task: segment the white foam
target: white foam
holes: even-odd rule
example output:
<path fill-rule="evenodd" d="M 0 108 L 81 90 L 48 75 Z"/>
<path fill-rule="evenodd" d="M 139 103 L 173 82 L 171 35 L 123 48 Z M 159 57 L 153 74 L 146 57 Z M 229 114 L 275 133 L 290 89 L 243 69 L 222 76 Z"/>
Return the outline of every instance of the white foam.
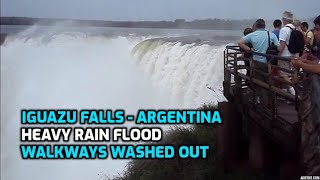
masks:
<path fill-rule="evenodd" d="M 108 39 L 101 37 L 89 37 L 85 35 L 71 34 L 61 34 L 48 37 L 44 36 L 28 38 L 23 37 L 11 37 L 1 48 L 1 180 L 36 180 L 81 179 L 86 180 L 99 179 L 98 173 L 106 174 L 111 177 L 123 171 L 127 161 L 97 160 L 86 161 L 82 160 L 22 160 L 20 156 L 19 147 L 20 110 L 36 108 L 67 108 L 80 109 L 84 108 L 115 109 L 125 109 L 127 113 L 136 113 L 139 108 L 164 108 L 175 106 L 164 93 L 153 88 L 151 84 L 136 68 L 130 53 L 132 48 L 136 43 L 123 37 Z"/>
<path fill-rule="evenodd" d="M 223 69 L 223 51 L 226 46 L 219 46 L 201 45 L 189 44 L 183 45 L 180 43 L 160 43 L 156 41 L 144 41 L 143 44 L 139 44 L 135 54 L 137 61 L 137 63 L 146 74 L 151 77 L 153 84 L 159 88 L 164 88 L 169 90 L 182 103 L 184 108 L 196 108 L 205 103 L 216 103 L 225 99 L 221 90 L 222 89 Z M 207 84 L 215 90 L 215 92 L 208 90 Z"/>
<path fill-rule="evenodd" d="M 120 37 L 108 38 L 97 36 L 89 36 L 83 33 L 65 33 L 36 35 L 34 27 L 19 35 L 8 39 L 1 48 L 1 180 L 18 180 L 25 179 L 29 180 L 88 179 L 99 179 L 98 172 L 101 177 L 116 175 L 124 170 L 127 161 L 98 160 L 94 161 L 72 160 L 63 161 L 57 160 L 50 161 L 44 160 L 37 161 L 27 160 L 21 160 L 19 149 L 20 110 L 36 108 L 74 108 L 125 109 L 127 113 L 135 113 L 138 109 L 149 108 L 196 108 L 204 102 L 216 102 L 224 97 L 218 89 L 222 87 L 223 65 L 223 47 L 215 47 L 207 45 L 184 45 L 177 43 L 166 43 L 159 41 L 147 44 L 144 49 L 142 44 L 134 53 L 136 58 L 132 58 L 131 51 L 145 37 Z M 218 91 L 214 93 L 206 88 L 207 83 Z M 145 72 L 146 76 L 139 72 Z"/>

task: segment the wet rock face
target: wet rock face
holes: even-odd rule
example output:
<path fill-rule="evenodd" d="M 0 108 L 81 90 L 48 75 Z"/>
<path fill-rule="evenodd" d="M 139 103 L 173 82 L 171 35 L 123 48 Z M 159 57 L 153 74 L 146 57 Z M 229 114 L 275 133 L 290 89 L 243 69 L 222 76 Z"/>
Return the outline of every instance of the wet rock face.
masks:
<path fill-rule="evenodd" d="M 7 35 L 8 34 L 2 33 L 0 35 L 0 44 L 1 46 L 4 42 Z"/>

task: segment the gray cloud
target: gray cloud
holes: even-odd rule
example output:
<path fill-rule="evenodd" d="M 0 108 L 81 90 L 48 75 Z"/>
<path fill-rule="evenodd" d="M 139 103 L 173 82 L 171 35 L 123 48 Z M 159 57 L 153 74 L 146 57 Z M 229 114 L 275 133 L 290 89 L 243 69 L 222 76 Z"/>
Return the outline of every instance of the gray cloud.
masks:
<path fill-rule="evenodd" d="M 194 19 L 213 18 L 229 18 L 233 19 L 254 18 L 266 18 L 268 19 L 279 18 L 284 10 L 290 10 L 299 18 L 314 17 L 320 14 L 319 0 L 258 0 L 171 0 L 49 0 L 1 0 L 1 16 L 16 16 L 39 17 L 67 18 L 84 19 L 120 20 L 172 20 L 178 18 L 184 18 L 190 20 Z"/>

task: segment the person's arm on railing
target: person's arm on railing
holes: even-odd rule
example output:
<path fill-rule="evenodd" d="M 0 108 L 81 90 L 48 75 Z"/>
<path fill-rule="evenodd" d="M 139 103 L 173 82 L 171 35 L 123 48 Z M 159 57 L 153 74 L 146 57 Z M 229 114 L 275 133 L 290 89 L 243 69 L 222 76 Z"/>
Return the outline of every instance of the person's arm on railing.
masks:
<path fill-rule="evenodd" d="M 292 65 L 297 69 L 301 68 L 305 71 L 311 73 L 320 74 L 320 64 L 308 64 L 301 60 L 300 60 L 295 59 L 291 61 Z"/>
<path fill-rule="evenodd" d="M 305 63 L 310 64 L 319 64 L 319 59 L 315 56 L 310 53 L 306 53 L 304 54 L 299 58 Z"/>
<path fill-rule="evenodd" d="M 305 64 L 315 65 L 319 64 L 319 60 L 312 60 L 302 59 L 302 62 L 307 63 Z"/>
<path fill-rule="evenodd" d="M 253 48 L 248 47 L 246 44 L 247 42 L 246 43 L 244 39 L 241 39 L 238 43 L 239 46 L 244 50 L 248 52 L 253 51 Z"/>

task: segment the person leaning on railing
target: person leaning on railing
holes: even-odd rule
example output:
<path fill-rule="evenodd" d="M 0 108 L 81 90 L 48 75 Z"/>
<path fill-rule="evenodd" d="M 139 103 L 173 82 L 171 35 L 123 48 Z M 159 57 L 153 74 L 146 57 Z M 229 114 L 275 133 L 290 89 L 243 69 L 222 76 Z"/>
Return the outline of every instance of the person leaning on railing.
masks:
<path fill-rule="evenodd" d="M 241 38 L 238 44 L 246 53 L 255 52 L 265 54 L 269 48 L 271 44 L 272 44 L 278 47 L 279 45 L 279 41 L 275 34 L 271 32 L 266 31 L 265 29 L 266 25 L 264 20 L 263 19 L 259 19 L 255 22 L 255 26 L 256 30 L 253 32 Z M 253 54 L 253 65 L 254 69 L 258 71 L 251 75 L 252 76 L 257 79 L 263 82 L 265 82 L 268 80 L 268 76 L 263 75 L 268 73 L 267 59 L 265 56 L 261 56 L 256 54 Z M 261 98 L 264 102 L 268 103 L 268 95 L 262 87 L 261 89 L 258 85 L 256 88 L 257 97 L 256 99 L 257 103 L 260 103 Z M 253 48 L 249 47 L 248 44 L 251 44 Z"/>
<path fill-rule="evenodd" d="M 303 56 L 300 58 L 294 58 L 291 62 L 291 63 L 296 69 L 300 69 L 301 68 L 305 71 L 310 73 L 314 73 L 320 75 L 320 60 L 315 56 L 309 55 L 307 56 Z"/>
<path fill-rule="evenodd" d="M 320 66 L 319 62 L 320 56 L 320 49 L 319 51 L 320 43 L 320 15 L 314 19 L 314 29 L 312 30 L 314 38 L 313 41 L 311 49 L 311 53 L 308 52 L 306 53 L 300 58 L 299 59 L 295 58 L 291 63 L 294 67 L 298 69 L 302 68 L 305 71 L 311 73 L 320 74 Z"/>
<path fill-rule="evenodd" d="M 316 56 L 320 59 L 320 14 L 319 16 L 315 18 L 314 23 L 314 30 L 313 28 L 314 40 L 313 45 L 311 49 L 312 50 L 312 54 Z"/>
<path fill-rule="evenodd" d="M 243 53 L 243 57 L 248 59 L 252 57 L 252 52 L 250 52 L 244 51 Z M 255 32 L 250 28 L 246 28 L 243 33 L 244 37 L 245 36 L 253 32 Z M 250 65 L 249 61 L 244 61 L 245 65 L 245 66 L 249 67 Z M 253 48 L 252 44 L 248 43 L 245 44 L 251 49 L 252 48 Z M 249 76 L 250 76 L 250 72 L 251 71 L 247 70 L 246 75 Z M 248 83 L 247 84 L 248 86 Z"/>
<path fill-rule="evenodd" d="M 263 19 L 258 19 L 255 24 L 256 30 L 257 31 L 252 32 L 241 38 L 238 44 L 244 51 L 248 53 L 252 52 L 256 52 L 265 54 L 269 48 L 269 44 L 274 44 L 275 46 L 279 46 L 279 41 L 274 33 L 266 31 L 265 28 L 266 27 L 265 22 Z M 253 55 L 254 64 L 255 68 L 259 69 L 265 72 L 268 72 L 268 69 L 266 65 L 267 61 L 267 59 L 265 56 L 261 56 L 256 54 Z M 252 44 L 252 48 L 248 46 L 248 44 Z"/>
<path fill-rule="evenodd" d="M 296 58 L 291 61 L 291 63 L 295 68 L 299 70 L 301 68 L 306 72 L 314 74 L 311 78 L 312 89 L 311 96 L 311 102 L 313 107 L 312 117 L 314 122 L 320 126 L 320 95 L 319 97 L 320 89 L 320 62 L 319 58 L 313 55 L 307 55 L 307 57 L 299 58 L 301 59 Z"/>

